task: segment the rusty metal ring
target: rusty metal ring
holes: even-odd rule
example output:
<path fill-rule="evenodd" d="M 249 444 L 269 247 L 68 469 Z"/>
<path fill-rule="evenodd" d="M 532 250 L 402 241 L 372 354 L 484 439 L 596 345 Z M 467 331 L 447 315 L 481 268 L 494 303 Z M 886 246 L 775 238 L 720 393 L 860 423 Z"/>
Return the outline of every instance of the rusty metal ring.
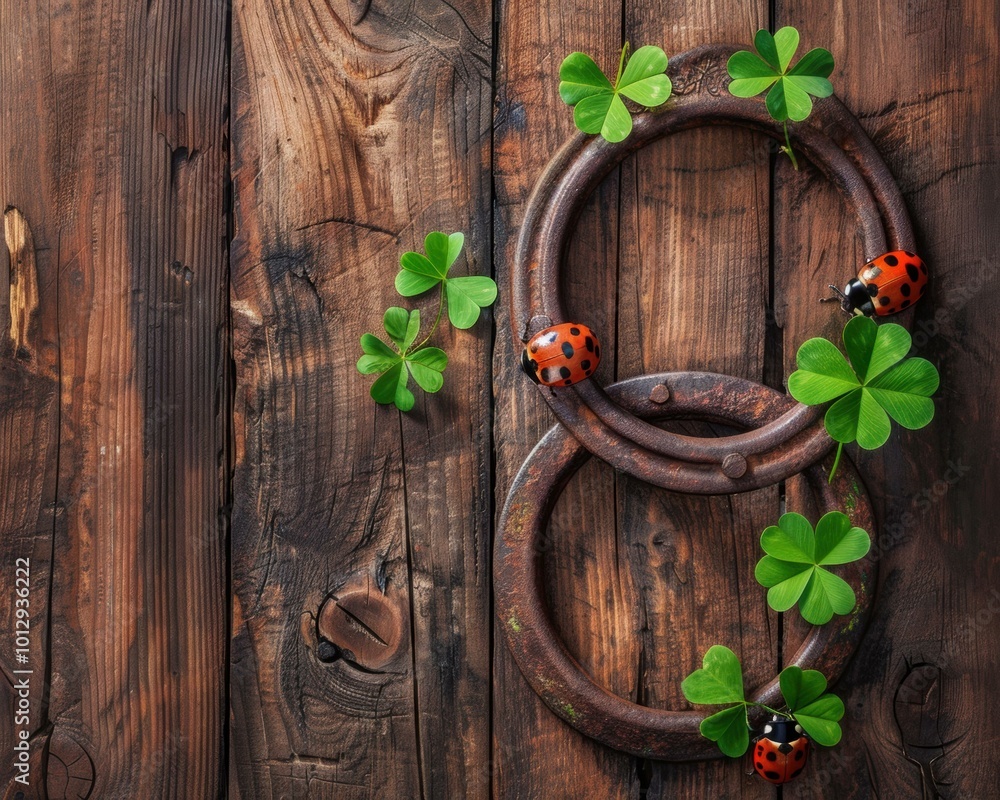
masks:
<path fill-rule="evenodd" d="M 496 545 L 494 583 L 497 615 L 509 647 L 524 677 L 551 710 L 580 732 L 618 750 L 649 758 L 676 761 L 702 760 L 719 756 L 719 748 L 699 735 L 700 713 L 656 709 L 638 705 L 610 693 L 588 677 L 560 640 L 545 605 L 541 579 L 542 544 L 551 512 L 564 485 L 591 455 L 562 425 L 555 425 L 530 454 L 515 479 L 502 513 Z M 618 402 L 635 413 L 651 418 L 684 417 L 719 421 L 748 428 L 794 401 L 776 390 L 740 378 L 702 373 L 676 373 L 626 380 L 611 387 Z M 857 589 L 858 605 L 851 614 L 812 630 L 790 663 L 822 671 L 832 683 L 841 675 L 860 640 L 871 614 L 878 562 L 872 556 L 844 567 L 843 576 Z M 872 532 L 874 523 L 871 507 L 857 471 L 845 456 L 831 486 L 821 465 L 805 471 L 822 507 L 847 511 L 854 524 Z M 668 382 L 675 390 L 669 406 L 647 406 L 649 382 Z M 753 700 L 772 706 L 780 705 L 777 678 L 753 692 Z"/>
<path fill-rule="evenodd" d="M 560 150 L 543 173 L 528 204 L 512 272 L 512 320 L 516 342 L 523 342 L 540 328 L 566 320 L 558 291 L 560 262 L 577 213 L 601 180 L 626 156 L 654 140 L 682 130 L 709 124 L 739 125 L 759 130 L 783 141 L 784 130 L 770 118 L 762 100 L 736 98 L 726 92 L 726 60 L 736 47 L 707 45 L 674 58 L 670 66 L 676 96 L 664 110 L 637 114 L 632 135 L 622 144 L 610 144 L 600 138 L 577 134 Z M 661 430 L 616 405 L 606 392 L 590 380 L 571 387 L 552 391 L 543 387 L 543 396 L 557 416 L 591 452 L 626 472 L 634 454 L 661 465 L 659 485 L 679 490 L 709 493 L 725 491 L 726 478 L 741 477 L 744 488 L 759 488 L 796 472 L 798 463 L 816 461 L 830 445 L 823 436 L 808 437 L 809 450 L 776 479 L 774 467 L 782 456 L 776 450 L 807 431 L 821 432 L 820 410 L 795 404 L 783 416 L 747 433 L 715 439 L 689 437 Z M 912 228 L 901 196 L 882 158 L 855 118 L 834 96 L 817 102 L 812 117 L 790 129 L 793 144 L 839 189 L 859 217 L 866 256 L 873 257 L 890 248 L 914 249 Z M 700 489 L 672 484 L 670 476 L 678 462 L 707 466 Z M 743 461 L 756 461 L 756 468 L 736 476 Z M 899 323 L 909 327 L 912 309 L 898 316 Z M 652 480 L 648 472 L 637 477 Z"/>

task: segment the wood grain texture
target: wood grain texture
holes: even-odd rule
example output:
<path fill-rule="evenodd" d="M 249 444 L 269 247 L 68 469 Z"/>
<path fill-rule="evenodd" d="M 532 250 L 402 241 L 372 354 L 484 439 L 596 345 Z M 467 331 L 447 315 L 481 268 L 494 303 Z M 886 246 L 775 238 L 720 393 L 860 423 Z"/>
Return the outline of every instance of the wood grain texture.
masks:
<path fill-rule="evenodd" d="M 709 130 L 647 147 L 604 181 L 576 227 L 564 279 L 569 312 L 603 333 L 606 354 L 599 380 L 671 369 L 714 369 L 760 379 L 763 369 L 768 257 L 768 157 L 761 139 L 744 132 Z M 665 708 L 685 706 L 678 686 L 708 646 L 720 640 L 745 651 L 749 681 L 766 679 L 776 662 L 776 642 L 764 601 L 751 590 L 756 535 L 778 509 L 776 489 L 737 498 L 682 498 L 590 466 L 569 485 L 552 526 L 553 550 L 545 554 L 548 601 L 565 642 L 587 671 L 613 691 L 639 702 Z M 561 54 L 578 49 L 611 57 L 621 44 L 612 25 L 617 15 L 634 46 L 689 38 L 688 46 L 699 43 L 698 32 L 715 24 L 704 12 L 692 11 L 669 30 L 654 8 L 627 2 L 622 20 L 620 6 L 596 5 L 574 17 L 573 27 L 559 25 L 560 46 L 553 47 L 552 33 L 514 10 L 500 22 L 500 108 L 497 140 L 498 198 L 498 265 L 511 263 L 510 253 L 501 256 L 504 239 L 510 248 L 518 224 L 517 207 L 527 196 L 524 174 L 536 174 L 561 141 L 550 143 L 534 132 L 544 128 L 568 136 L 571 116 L 554 91 Z M 654 765 L 594 745 L 550 718 L 526 717 L 521 708 L 535 703 L 510 696 L 524 684 L 500 651 L 496 681 L 498 757 L 501 765 L 497 796 L 531 797 L 574 790 L 584 796 L 646 797 L 693 796 L 725 783 L 726 791 L 757 797 L 761 791 L 736 764 Z M 507 361 L 495 361 L 499 409 L 514 408 L 512 421 L 498 414 L 498 489 L 532 441 L 515 450 L 511 437 L 522 437 L 539 404 Z M 523 39 L 535 35 L 543 39 L 537 50 L 555 55 L 539 77 L 536 54 Z M 519 126 L 509 125 L 506 107 L 517 107 Z M 574 759 L 572 775 L 552 766 Z M 500 340 L 497 358 L 514 357 Z M 513 42 L 509 63 L 504 60 L 505 41 Z M 592 31 L 597 19 L 613 29 Z M 536 90 L 533 83 L 546 76 L 550 82 Z M 611 503 L 606 494 L 609 482 L 616 487 Z"/>
<path fill-rule="evenodd" d="M 0 495 L 5 498 L 0 514 L 0 555 L 4 571 L 0 579 L 4 600 L 0 622 L 8 644 L 0 660 L 4 678 L 0 685 L 0 708 L 5 723 L 0 729 L 0 744 L 5 752 L 19 756 L 4 759 L 0 779 L 5 797 L 31 787 L 31 771 L 37 786 L 49 733 L 42 714 L 48 698 L 44 680 L 48 663 L 48 622 L 47 593 L 50 581 L 53 529 L 57 511 L 55 501 L 55 462 L 59 420 L 54 315 L 41 315 L 39 305 L 38 272 L 34 239 L 30 226 L 21 211 L 11 206 L 4 214 L 4 250 L 7 269 L 0 268 L 7 290 L 0 329 Z M 22 735 L 30 735 L 27 750 L 15 750 L 16 745 L 24 746 Z M 28 659 L 19 664 L 18 654 Z"/>
<path fill-rule="evenodd" d="M 225 150 L 226 6 L 221 2 L 169 3 L 0 3 L 4 100 L 0 116 L 0 203 L 32 231 L 38 292 L 33 298 L 27 271 L 11 284 L 14 354 L 4 353 L 4 380 L 22 384 L 24 395 L 4 408 L 3 486 L 23 503 L 10 547 L 39 560 L 31 595 L 42 620 L 32 632 L 38 650 L 32 723 L 45 747 L 26 796 L 115 798 L 215 796 L 220 789 L 224 716 L 225 548 L 226 359 Z"/>
<path fill-rule="evenodd" d="M 840 687 L 848 706 L 843 745 L 818 754 L 810 779 L 786 792 L 790 797 L 990 797 L 1000 792 L 997 770 L 997 697 L 991 656 L 1000 646 L 1000 599 L 996 594 L 1000 549 L 987 524 L 1000 487 L 988 466 L 999 423 L 989 404 L 996 387 L 997 341 L 987 322 L 999 301 L 995 267 L 990 257 L 1000 235 L 993 221 L 1000 165 L 996 144 L 1000 123 L 983 90 L 994 85 L 998 66 L 997 7 L 992 3 L 969 0 L 958 7 L 881 5 L 873 21 L 870 7 L 852 3 L 818 14 L 810 2 L 778 2 L 777 21 L 800 26 L 806 45 L 822 44 L 838 55 L 833 79 L 838 93 L 858 116 L 885 157 L 911 210 L 919 252 L 933 269 L 933 288 L 916 309 L 913 353 L 937 363 L 942 379 L 935 420 L 922 432 L 895 430 L 886 448 L 858 459 L 880 519 L 875 543 L 880 559 L 880 586 L 873 625 Z M 786 371 L 792 367 L 796 347 L 811 334 L 837 335 L 843 320 L 808 297 L 829 282 L 843 284 L 863 262 L 853 222 L 827 188 L 809 172 L 794 176 L 782 163 L 776 186 L 776 283 L 787 304 L 778 314 L 784 335 Z M 910 65 L 902 70 L 893 53 L 907 52 Z"/>
<path fill-rule="evenodd" d="M 495 256 L 499 286 L 508 288 L 515 244 L 528 195 L 544 165 L 573 130 L 572 114 L 557 97 L 558 71 L 563 55 L 576 49 L 593 53 L 607 70 L 621 46 L 620 5 L 599 0 L 580 4 L 510 2 L 499 6 L 495 136 Z M 627 698 L 635 691 L 637 667 L 634 603 L 626 565 L 620 557 L 615 506 L 615 476 L 611 470 L 597 463 L 586 465 L 571 481 L 553 514 L 544 555 L 545 590 L 560 634 L 584 669 L 602 685 Z M 524 680 L 499 636 L 494 655 L 494 796 L 506 798 L 573 796 L 614 797 L 638 796 L 640 781 L 633 758 L 613 751 L 583 737 L 550 713 Z M 586 308 L 585 320 L 602 338 L 603 360 L 595 377 L 604 384 L 614 380 L 616 267 L 619 187 L 617 169 L 597 190 L 578 221 L 568 253 L 563 285 L 569 309 Z M 497 339 L 492 363 L 496 404 L 496 500 L 499 508 L 522 460 L 555 420 L 535 388 L 520 371 L 511 337 L 508 302 L 497 310 Z"/>
<path fill-rule="evenodd" d="M 750 42 L 757 26 L 797 25 L 804 47 L 827 46 L 838 59 L 833 83 L 885 155 L 913 213 L 919 247 L 935 278 L 915 317 L 915 352 L 940 365 L 937 419 L 922 432 L 895 431 L 886 449 L 857 458 L 879 516 L 880 594 L 872 627 L 838 689 L 848 703 L 842 745 L 814 751 L 810 768 L 783 797 L 982 798 L 1000 796 L 1000 698 L 994 668 L 1000 645 L 1000 548 L 990 524 L 997 508 L 996 328 L 1000 117 L 993 108 L 1000 58 L 1000 12 L 987 0 L 950 3 L 690 2 L 391 0 L 151 0 L 147 3 L 0 0 L 0 212 L 0 632 L 15 631 L 14 563 L 31 558 L 30 798 L 620 798 L 773 797 L 744 762 L 650 763 L 597 745 L 557 719 L 531 691 L 492 627 L 491 544 L 495 515 L 520 464 L 554 419 L 518 366 L 509 323 L 507 287 L 525 204 L 538 174 L 574 128 L 556 89 L 562 56 L 583 49 L 610 72 L 624 39 L 677 53 L 708 41 Z M 563 281 L 568 311 L 604 337 L 599 383 L 660 370 L 706 369 L 782 385 L 804 338 L 839 335 L 845 318 L 818 298 L 853 275 L 862 258 L 855 220 L 812 168 L 796 172 L 763 136 L 726 128 L 686 132 L 631 156 L 595 190 L 576 225 Z M 685 708 L 679 682 L 717 641 L 740 652 L 749 684 L 771 677 L 806 635 L 798 614 L 773 615 L 752 576 L 759 532 L 786 507 L 817 515 L 799 480 L 736 497 L 691 498 L 648 487 L 594 461 L 576 474 L 557 504 L 543 549 L 545 593 L 560 633 L 584 670 L 616 694 L 651 706 Z M 467 244 L 458 272 L 496 275 L 501 298 L 472 331 L 436 334 L 451 358 L 444 390 L 406 414 L 374 405 L 355 366 L 361 332 L 380 332 L 383 308 L 404 304 L 433 317 L 435 297 L 401 300 L 391 288 L 399 257 L 432 230 L 465 231 Z M 13 648 L 0 650 L 0 717 L 10 721 L 19 700 Z M 0 795 L 16 799 L 15 761 L 0 757 Z M 721 435 L 719 425 L 669 423 L 688 434 Z M 0 751 L 13 752 L 15 729 L 0 724 Z"/>
<path fill-rule="evenodd" d="M 401 252 L 421 248 L 427 231 L 465 231 L 468 245 L 455 273 L 490 273 L 489 222 L 491 32 L 489 10 L 475 3 L 247 3 L 235 3 L 233 52 L 235 237 L 232 252 L 236 382 L 236 458 L 233 532 L 232 797 L 430 797 L 488 795 L 489 691 L 490 406 L 488 377 L 489 313 L 467 334 L 444 329 L 435 339 L 451 355 L 445 389 L 405 417 L 367 397 L 373 379 L 355 372 L 363 332 L 380 332 L 383 309 L 413 303 L 397 297 L 391 286 Z M 378 598 L 378 614 L 358 602 L 355 617 L 379 639 L 386 620 L 400 621 L 395 649 L 370 670 L 361 668 L 370 655 L 318 637 L 315 619 L 325 601 L 360 592 Z M 416 301 L 432 319 L 437 298 Z"/>
<path fill-rule="evenodd" d="M 618 295 L 619 376 L 692 369 L 764 380 L 768 258 L 769 167 L 767 141 L 762 135 L 735 128 L 710 128 L 682 133 L 637 152 L 626 164 L 622 200 L 622 249 Z M 725 644 L 740 656 L 748 688 L 773 678 L 777 652 L 777 616 L 770 612 L 753 576 L 759 532 L 774 520 L 778 507 L 777 486 L 729 497 L 686 497 L 627 480 L 622 482 L 621 519 L 633 572 L 641 586 L 642 703 L 667 708 L 689 708 L 679 688 L 685 676 L 700 666 L 703 655 L 714 644 Z M 641 1 L 626 3 L 626 34 L 635 43 L 668 42 L 676 53 L 709 41 L 734 41 L 765 22 L 768 8 L 760 3 L 725 2 L 711 7 L 696 5 L 665 15 L 658 3 Z M 749 775 L 744 762 L 722 758 L 698 764 L 649 763 L 647 798 L 714 796 L 769 797 L 774 792 Z M 709 425 L 688 426 L 693 435 L 714 435 Z"/>

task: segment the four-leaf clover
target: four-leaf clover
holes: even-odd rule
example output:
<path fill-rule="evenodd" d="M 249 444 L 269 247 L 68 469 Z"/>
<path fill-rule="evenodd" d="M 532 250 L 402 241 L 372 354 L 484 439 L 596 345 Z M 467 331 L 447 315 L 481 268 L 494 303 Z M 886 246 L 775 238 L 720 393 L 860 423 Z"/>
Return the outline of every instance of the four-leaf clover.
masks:
<path fill-rule="evenodd" d="M 368 333 L 361 336 L 361 346 L 364 353 L 357 362 L 357 369 L 363 374 L 380 374 L 370 390 L 370 395 L 379 404 L 395 404 L 398 409 L 405 412 L 412 409 L 416 398 L 408 388 L 409 376 L 425 391 L 431 393 L 439 391 L 443 384 L 443 372 L 447 366 L 447 355 L 438 347 L 419 347 L 411 350 L 420 328 L 420 310 L 408 312 L 404 308 L 392 307 L 385 312 L 383 323 L 386 332 L 399 350 L 394 349 L 372 334 Z"/>
<path fill-rule="evenodd" d="M 845 325 L 843 337 L 850 364 L 833 343 L 823 338 L 812 338 L 803 343 L 797 353 L 797 370 L 788 377 L 788 391 L 795 399 L 807 405 L 816 405 L 836 400 L 825 414 L 825 426 L 831 437 L 842 445 L 856 440 L 863 449 L 876 449 L 886 442 L 890 434 L 890 417 L 905 428 L 918 429 L 927 425 L 934 416 L 934 404 L 930 398 L 939 387 L 939 375 L 933 364 L 922 358 L 906 358 L 912 343 L 910 335 L 902 326 L 891 323 L 878 325 L 868 317 L 856 316 Z"/>
<path fill-rule="evenodd" d="M 850 613 L 856 605 L 855 593 L 848 583 L 828 570 L 828 566 L 846 564 L 860 559 L 869 551 L 871 543 L 869 534 L 861 528 L 852 526 L 849 518 L 840 511 L 832 511 L 823 516 L 816 525 L 815 533 L 807 518 L 792 512 L 782 515 L 777 526 L 766 527 L 761 536 L 761 546 L 766 554 L 756 565 L 755 576 L 759 583 L 768 588 L 767 602 L 775 611 L 785 612 L 798 603 L 801 615 L 809 623 L 818 625 L 828 623 L 835 613 L 841 615 Z"/>
<path fill-rule="evenodd" d="M 491 305 L 497 298 L 497 285 L 491 278 L 484 276 L 449 277 L 449 271 L 461 252 L 464 242 L 464 235 L 460 233 L 445 234 L 440 232 L 431 232 L 425 238 L 425 255 L 415 252 L 404 253 L 400 258 L 401 270 L 396 276 L 395 286 L 399 294 L 405 297 L 418 295 L 440 285 L 442 293 L 441 302 L 446 303 L 450 322 L 457 328 L 466 329 L 474 325 L 480 315 L 480 309 Z"/>
<path fill-rule="evenodd" d="M 668 64 L 667 56 L 661 48 L 653 46 L 640 47 L 626 62 L 628 46 L 627 42 L 622 50 L 615 82 L 611 82 L 589 55 L 581 52 L 572 53 L 561 63 L 559 91 L 561 98 L 569 105 L 574 107 L 574 121 L 579 130 L 592 134 L 599 134 L 609 142 L 622 142 L 632 130 L 632 118 L 622 99 L 622 95 L 647 108 L 659 106 L 669 98 L 672 88 L 670 79 L 664 74 Z"/>
<path fill-rule="evenodd" d="M 773 120 L 784 123 L 786 142 L 785 149 L 797 170 L 797 165 L 788 136 L 787 121 L 803 121 L 812 111 L 812 96 L 820 98 L 830 96 L 834 90 L 828 78 L 834 69 L 833 55 L 822 47 L 810 50 L 793 66 L 789 68 L 799 44 L 799 32 L 793 27 L 787 26 L 780 29 L 773 35 L 766 30 L 759 30 L 755 36 L 754 43 L 757 55 L 746 50 L 735 53 L 730 57 L 727 66 L 731 81 L 728 89 L 734 96 L 748 98 L 769 90 L 765 100 L 766 106 Z"/>

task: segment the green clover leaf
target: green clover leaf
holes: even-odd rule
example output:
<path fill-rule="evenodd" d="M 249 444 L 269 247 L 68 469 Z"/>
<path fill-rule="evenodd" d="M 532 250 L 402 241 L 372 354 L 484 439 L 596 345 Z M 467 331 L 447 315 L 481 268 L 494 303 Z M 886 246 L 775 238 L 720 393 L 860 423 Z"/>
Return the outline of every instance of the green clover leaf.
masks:
<path fill-rule="evenodd" d="M 740 661 L 733 651 L 721 645 L 715 645 L 708 650 L 703 658 L 703 666 L 688 676 L 682 683 L 682 692 L 691 703 L 715 705 L 744 701 L 744 688 Z"/>
<path fill-rule="evenodd" d="M 662 49 L 652 46 L 641 47 L 628 58 L 627 53 L 629 46 L 627 42 L 622 50 L 617 75 L 613 85 L 590 56 L 581 52 L 575 52 L 566 57 L 560 67 L 559 93 L 564 102 L 574 107 L 574 121 L 578 129 L 588 134 L 599 134 L 608 142 L 619 142 L 627 138 L 632 129 L 632 117 L 623 100 L 623 96 L 647 108 L 657 107 L 667 101 L 672 91 L 671 80 L 664 74 L 668 64 L 667 56 Z"/>
<path fill-rule="evenodd" d="M 834 67 L 833 55 L 826 49 L 816 48 L 806 53 L 795 66 L 789 68 L 799 44 L 799 32 L 793 27 L 787 26 L 780 29 L 773 35 L 762 29 L 757 31 L 754 41 L 757 54 L 745 50 L 734 53 L 726 64 L 731 80 L 728 91 L 735 96 L 746 98 L 768 91 L 764 102 L 773 120 L 784 124 L 786 144 L 782 149 L 791 158 L 794 168 L 799 169 L 788 136 L 787 120 L 802 121 L 808 117 L 812 109 L 812 97 L 822 98 L 832 94 L 833 88 L 828 78 Z"/>
<path fill-rule="evenodd" d="M 824 693 L 827 687 L 827 682 L 822 673 L 816 670 L 803 670 L 797 666 L 789 666 L 782 671 L 779 676 L 779 683 L 782 695 L 789 709 L 793 711 L 812 703 Z"/>
<path fill-rule="evenodd" d="M 413 408 L 416 399 L 407 386 L 411 375 L 419 387 L 429 393 L 437 392 L 443 385 L 443 372 L 447 365 L 447 356 L 441 349 L 433 347 L 420 347 L 410 351 L 420 329 L 420 310 L 408 311 L 394 306 L 385 312 L 383 323 L 386 333 L 399 350 L 394 350 L 373 334 L 365 333 L 360 340 L 363 353 L 356 364 L 360 374 L 376 374 L 380 376 L 371 387 L 370 395 L 378 404 L 395 404 L 399 410 L 406 412 Z"/>
<path fill-rule="evenodd" d="M 723 753 L 730 757 L 740 757 L 745 753 L 749 745 L 749 727 L 744 704 L 730 707 L 705 718 L 700 724 L 699 730 L 704 737 L 716 742 Z"/>
<path fill-rule="evenodd" d="M 826 746 L 834 746 L 841 740 L 842 732 L 839 723 L 845 712 L 844 702 L 834 694 L 826 694 L 813 703 L 795 711 L 794 716 L 799 723 L 810 737 L 819 744 Z"/>
<path fill-rule="evenodd" d="M 816 405 L 836 400 L 826 413 L 825 424 L 829 435 L 842 445 L 854 441 L 864 449 L 876 449 L 885 443 L 890 433 L 890 417 L 906 429 L 918 429 L 927 425 L 934 417 L 934 404 L 930 398 L 939 388 L 938 370 L 928 361 L 921 358 L 905 358 L 911 346 L 911 335 L 901 326 L 890 323 L 878 325 L 868 317 L 856 316 L 845 325 L 843 337 L 850 364 L 832 343 L 825 339 L 816 338 L 805 341 L 797 352 L 797 369 L 788 378 L 789 393 L 797 400 L 807 405 Z"/>
<path fill-rule="evenodd" d="M 481 309 L 490 306 L 497 298 L 497 285 L 491 278 L 484 276 L 449 277 L 449 272 L 461 253 L 464 243 L 464 236 L 461 232 L 448 235 L 441 232 L 430 232 L 425 239 L 425 254 L 409 251 L 400 257 L 401 271 L 396 275 L 395 284 L 397 292 L 404 297 L 418 295 L 440 285 L 442 292 L 442 303 L 446 303 L 450 322 L 457 328 L 465 329 L 471 327 L 479 318 Z"/>
<path fill-rule="evenodd" d="M 426 392 L 435 393 L 443 387 L 443 374 L 448 362 L 447 356 L 442 349 L 434 347 L 426 347 L 406 356 L 406 365 L 418 386 Z"/>
<path fill-rule="evenodd" d="M 692 703 L 710 705 L 735 704 L 704 719 L 699 727 L 702 735 L 718 744 L 723 753 L 731 757 L 741 756 L 749 746 L 749 733 L 741 665 L 738 657 L 730 649 L 720 645 L 710 647 L 703 658 L 703 666 L 689 675 L 682 683 L 681 688 L 685 697 Z"/>
<path fill-rule="evenodd" d="M 766 554 L 756 565 L 755 576 L 759 583 L 768 588 L 767 601 L 771 608 L 779 612 L 787 611 L 797 604 L 803 618 L 812 624 L 825 624 L 836 614 L 849 614 L 856 606 L 856 595 L 848 583 L 825 567 L 844 564 L 860 559 L 869 551 L 871 543 L 869 534 L 861 528 L 852 526 L 849 518 L 840 511 L 832 511 L 823 516 L 817 524 L 815 532 L 806 518 L 796 513 L 783 514 L 777 526 L 770 526 L 761 534 L 761 546 Z"/>
<path fill-rule="evenodd" d="M 797 666 L 789 666 L 782 671 L 779 676 L 780 689 L 791 714 L 802 727 L 806 734 L 819 744 L 826 746 L 836 745 L 840 741 L 842 734 L 839 722 L 846 711 L 841 699 L 835 695 L 826 693 L 827 681 L 823 674 L 815 670 L 803 670 Z"/>

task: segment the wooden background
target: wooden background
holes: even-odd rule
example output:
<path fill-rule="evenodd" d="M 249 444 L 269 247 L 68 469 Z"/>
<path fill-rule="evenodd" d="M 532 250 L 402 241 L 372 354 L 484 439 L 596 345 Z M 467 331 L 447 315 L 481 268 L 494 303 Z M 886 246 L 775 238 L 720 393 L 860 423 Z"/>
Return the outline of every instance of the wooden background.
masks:
<path fill-rule="evenodd" d="M 935 423 L 859 460 L 879 517 L 880 595 L 873 625 L 839 690 L 847 700 L 846 741 L 816 759 L 785 797 L 984 798 L 999 797 L 1000 540 L 997 536 L 998 253 L 1000 14 L 991 0 L 909 2 L 561 0 L 233 0 L 0 0 L 0 197 L 9 270 L 0 269 L 0 624 L 0 774 L 5 798 L 755 798 L 775 795 L 740 762 L 648 763 L 589 742 L 552 716 L 528 689 L 491 624 L 491 550 L 494 519 L 518 466 L 553 418 L 516 366 L 505 303 L 513 250 L 527 197 L 544 164 L 572 131 L 571 112 L 557 99 L 558 64 L 568 51 L 586 50 L 610 71 L 624 39 L 677 52 L 712 41 L 749 42 L 756 27 L 796 24 L 806 46 L 828 46 L 838 60 L 833 83 L 885 155 L 909 205 L 935 283 L 917 313 L 915 344 L 943 373 Z M 811 168 L 796 174 L 766 138 L 741 129 L 691 131 L 638 152 L 603 182 L 577 225 L 565 287 L 573 311 L 605 336 L 600 382 L 652 371 L 702 368 L 781 385 L 804 338 L 837 333 L 843 318 L 816 300 L 828 282 L 844 283 L 860 260 L 855 221 Z M 688 498 L 652 489 L 592 462 L 574 479 L 559 504 L 546 557 L 546 587 L 562 635 L 585 668 L 613 692 L 656 707 L 680 707 L 679 682 L 717 641 L 740 651 L 750 680 L 769 678 L 804 634 L 795 616 L 770 614 L 752 576 L 758 532 L 777 517 L 783 487 L 791 508 L 799 502 L 796 482 L 735 497 Z M 367 399 L 371 379 L 355 373 L 359 334 L 378 330 L 400 256 L 432 229 L 465 231 L 468 250 L 457 268 L 497 278 L 501 301 L 470 333 L 438 335 L 451 357 L 445 389 L 404 416 Z M 15 558 L 31 558 L 32 786 L 13 783 L 13 584 Z"/>

